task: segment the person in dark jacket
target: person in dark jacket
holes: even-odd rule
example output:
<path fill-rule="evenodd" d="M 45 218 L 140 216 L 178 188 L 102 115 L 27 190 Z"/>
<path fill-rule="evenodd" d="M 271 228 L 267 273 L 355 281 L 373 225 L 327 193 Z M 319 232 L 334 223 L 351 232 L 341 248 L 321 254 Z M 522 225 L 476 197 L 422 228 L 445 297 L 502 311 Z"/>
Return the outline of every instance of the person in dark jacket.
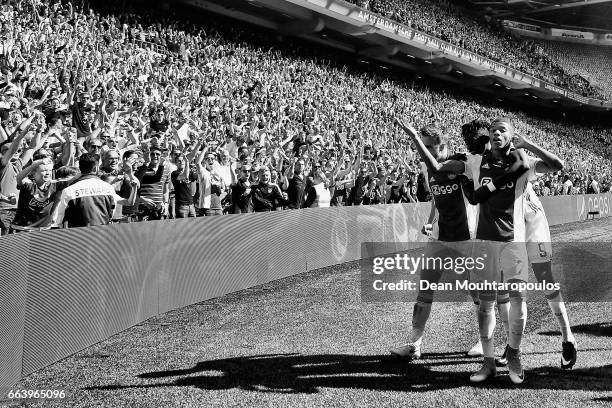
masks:
<path fill-rule="evenodd" d="M 261 212 L 274 211 L 283 206 L 287 206 L 289 202 L 286 194 L 282 193 L 278 185 L 271 183 L 271 173 L 269 167 L 261 167 L 259 174 L 259 184 L 252 188 L 251 196 L 254 212 Z"/>
<path fill-rule="evenodd" d="M 231 201 L 230 212 L 234 214 L 248 213 L 253 212 L 253 205 L 251 199 L 251 184 L 249 180 L 252 169 L 252 167 L 248 164 L 241 166 L 240 175 L 237 181 L 231 187 L 231 195 L 230 193 Z"/>
<path fill-rule="evenodd" d="M 288 200 L 289 203 L 287 207 L 290 209 L 298 209 L 302 208 L 305 197 L 306 186 L 307 180 L 303 172 L 305 165 L 304 159 L 299 159 L 294 163 L 293 177 L 289 179 L 289 185 L 287 190 Z"/>

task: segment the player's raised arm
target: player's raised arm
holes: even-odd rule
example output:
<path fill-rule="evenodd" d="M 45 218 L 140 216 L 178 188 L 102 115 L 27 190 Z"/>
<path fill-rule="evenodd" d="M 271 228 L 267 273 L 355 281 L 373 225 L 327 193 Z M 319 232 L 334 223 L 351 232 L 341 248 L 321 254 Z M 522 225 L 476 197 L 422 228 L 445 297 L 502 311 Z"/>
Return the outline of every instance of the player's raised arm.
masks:
<path fill-rule="evenodd" d="M 465 172 L 465 163 L 458 160 L 448 160 L 442 163 L 438 163 L 438 162 L 429 151 L 428 149 L 419 137 L 416 130 L 410 125 L 406 124 L 398 118 L 395 118 L 396 123 L 404 130 L 415 144 L 418 151 L 425 163 L 425 164 L 430 172 L 445 172 L 457 174 L 461 174 Z"/>
<path fill-rule="evenodd" d="M 513 137 L 513 144 L 518 149 L 522 148 L 530 151 L 536 155 L 542 161 L 537 161 L 535 164 L 535 172 L 540 174 L 556 172 L 563 169 L 564 165 L 562 160 L 554 154 L 544 149 L 531 140 L 516 132 Z"/>

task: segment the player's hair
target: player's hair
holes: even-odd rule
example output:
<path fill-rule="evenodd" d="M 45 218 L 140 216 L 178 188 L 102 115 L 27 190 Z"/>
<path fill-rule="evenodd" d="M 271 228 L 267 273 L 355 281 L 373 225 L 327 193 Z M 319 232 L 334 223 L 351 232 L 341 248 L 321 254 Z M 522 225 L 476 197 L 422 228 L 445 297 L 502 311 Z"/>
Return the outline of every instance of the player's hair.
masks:
<path fill-rule="evenodd" d="M 428 137 L 433 139 L 435 145 L 438 145 L 445 144 L 446 140 L 446 139 L 443 135 L 440 129 L 433 125 L 428 125 L 424 127 L 423 127 L 420 132 L 423 138 L 424 137 Z"/>
<path fill-rule="evenodd" d="M 491 124 L 492 127 L 495 123 L 506 123 L 508 124 L 514 129 L 513 123 L 511 119 L 508 117 L 497 117 L 496 120 L 495 118 Z"/>
<path fill-rule="evenodd" d="M 80 156 L 79 161 L 79 169 L 82 174 L 89 174 L 93 173 L 96 169 L 98 165 L 100 158 L 98 154 L 91 153 L 87 153 Z"/>
<path fill-rule="evenodd" d="M 487 121 L 483 119 L 476 119 L 462 125 L 462 132 L 461 130 L 462 138 L 466 141 L 471 140 L 477 136 L 479 130 L 484 129 L 488 130 L 490 128 L 491 124 Z"/>
<path fill-rule="evenodd" d="M 63 166 L 58 169 L 57 169 L 55 174 L 56 178 L 61 179 L 63 179 L 71 177 L 77 175 L 79 171 L 77 168 L 68 166 Z"/>

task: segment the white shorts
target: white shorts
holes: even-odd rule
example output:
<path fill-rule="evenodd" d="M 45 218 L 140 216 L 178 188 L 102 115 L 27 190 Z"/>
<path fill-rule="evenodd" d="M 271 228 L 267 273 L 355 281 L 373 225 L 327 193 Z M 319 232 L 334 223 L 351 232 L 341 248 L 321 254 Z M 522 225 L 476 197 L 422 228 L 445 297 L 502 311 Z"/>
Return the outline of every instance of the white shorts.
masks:
<path fill-rule="evenodd" d="M 526 243 L 528 258 L 530 263 L 535 263 L 550 262 L 552 259 L 552 249 L 550 231 L 548 222 L 544 213 L 540 211 L 534 212 L 530 211 L 526 212 L 525 221 Z"/>
<path fill-rule="evenodd" d="M 504 283 L 511 281 L 517 281 L 528 282 L 528 258 L 525 244 L 521 242 L 505 242 L 481 240 L 475 240 L 474 243 L 472 257 L 484 260 L 484 268 L 470 273 L 470 281 L 484 281 Z"/>
<path fill-rule="evenodd" d="M 435 283 L 439 283 L 444 273 L 449 275 L 445 278 L 449 282 L 468 279 L 470 269 L 474 267 L 470 262 L 466 263 L 466 259 L 471 256 L 473 241 L 447 241 L 431 240 L 424 249 L 423 254 L 423 263 L 420 270 L 420 279 Z"/>

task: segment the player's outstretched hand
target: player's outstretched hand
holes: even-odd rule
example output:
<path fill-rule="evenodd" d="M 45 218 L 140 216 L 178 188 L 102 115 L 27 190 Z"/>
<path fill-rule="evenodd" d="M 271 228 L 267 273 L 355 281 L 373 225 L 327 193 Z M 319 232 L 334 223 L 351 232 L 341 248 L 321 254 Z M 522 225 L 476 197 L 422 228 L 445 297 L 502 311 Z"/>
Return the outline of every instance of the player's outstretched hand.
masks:
<path fill-rule="evenodd" d="M 418 134 L 416 130 L 412 125 L 404 123 L 402 120 L 397 117 L 395 117 L 395 123 L 399 126 L 408 134 L 412 137 L 414 138 L 418 137 Z"/>

